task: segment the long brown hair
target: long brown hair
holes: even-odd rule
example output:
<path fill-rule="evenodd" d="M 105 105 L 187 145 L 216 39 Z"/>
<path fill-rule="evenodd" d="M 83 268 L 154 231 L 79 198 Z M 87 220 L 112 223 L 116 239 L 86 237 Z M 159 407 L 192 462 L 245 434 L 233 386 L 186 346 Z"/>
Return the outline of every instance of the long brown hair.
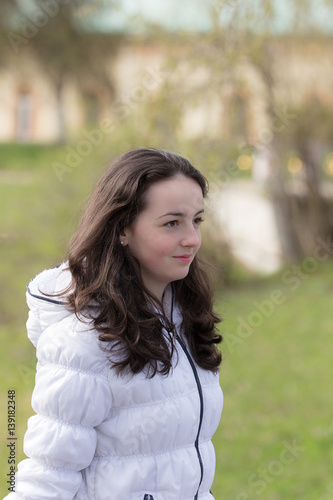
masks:
<path fill-rule="evenodd" d="M 146 190 L 155 182 L 181 174 L 194 180 L 200 185 L 204 198 L 207 194 L 207 182 L 203 175 L 184 158 L 173 153 L 153 148 L 140 148 L 128 152 L 117 158 L 106 171 L 97 184 L 88 203 L 76 233 L 72 239 L 68 254 L 68 266 L 73 280 L 66 294 L 67 306 L 80 317 L 88 317 L 99 334 L 99 339 L 106 343 L 105 348 L 110 351 L 110 358 L 120 371 L 126 368 L 135 374 L 147 368 L 151 377 L 158 372 L 166 374 L 170 371 L 175 346 L 172 332 L 169 331 L 169 343 L 163 335 L 161 318 L 152 304 L 163 311 L 163 307 L 144 285 L 141 276 L 139 263 L 127 248 L 122 247 L 119 236 L 124 228 L 131 226 L 146 205 Z M 216 346 L 222 339 L 215 326 L 220 320 L 212 308 L 212 293 L 207 274 L 196 256 L 186 277 L 173 283 L 175 301 L 179 304 L 183 318 L 183 330 L 188 340 L 191 353 L 197 364 L 205 369 L 216 371 L 221 361 L 221 355 Z M 111 356 L 115 351 L 122 356 Z"/>

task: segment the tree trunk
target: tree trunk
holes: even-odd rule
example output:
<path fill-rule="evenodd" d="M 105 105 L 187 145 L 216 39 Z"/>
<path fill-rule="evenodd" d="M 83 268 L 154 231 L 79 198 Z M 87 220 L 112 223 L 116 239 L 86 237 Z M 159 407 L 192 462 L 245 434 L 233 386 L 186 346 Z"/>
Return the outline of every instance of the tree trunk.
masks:
<path fill-rule="evenodd" d="M 57 81 L 55 91 L 56 89 L 56 107 L 58 126 L 58 133 L 57 144 L 65 144 L 67 135 L 66 132 L 66 123 L 64 109 L 63 98 L 64 80 L 62 77 Z"/>
<path fill-rule="evenodd" d="M 304 253 L 294 226 L 298 224 L 297 217 L 297 210 L 293 200 L 288 191 L 281 166 L 279 164 L 279 159 L 273 142 L 269 145 L 270 153 L 270 174 L 266 185 L 272 204 L 274 212 L 282 250 L 284 259 L 288 262 L 296 261 L 300 259 Z"/>
<path fill-rule="evenodd" d="M 316 158 L 315 145 L 311 143 L 309 139 L 305 139 L 303 140 L 298 140 L 297 145 L 299 154 L 304 166 L 308 215 L 308 226 L 311 233 L 312 247 L 315 247 L 316 238 L 321 237 L 326 237 L 329 231 L 329 226 L 328 213 L 326 209 L 326 204 L 323 198 L 320 186 L 321 182 L 320 173 L 320 167 Z"/>

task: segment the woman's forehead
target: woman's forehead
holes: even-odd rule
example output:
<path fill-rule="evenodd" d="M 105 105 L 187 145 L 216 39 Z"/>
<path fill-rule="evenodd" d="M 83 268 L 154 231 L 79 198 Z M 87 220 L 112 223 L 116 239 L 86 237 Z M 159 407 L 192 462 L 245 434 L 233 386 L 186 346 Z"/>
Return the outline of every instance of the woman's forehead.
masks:
<path fill-rule="evenodd" d="M 146 193 L 147 208 L 157 210 L 162 212 L 175 211 L 185 214 L 188 212 L 195 212 L 203 208 L 203 194 L 200 186 L 196 181 L 191 178 L 179 175 L 174 177 L 156 182 L 149 187 Z"/>

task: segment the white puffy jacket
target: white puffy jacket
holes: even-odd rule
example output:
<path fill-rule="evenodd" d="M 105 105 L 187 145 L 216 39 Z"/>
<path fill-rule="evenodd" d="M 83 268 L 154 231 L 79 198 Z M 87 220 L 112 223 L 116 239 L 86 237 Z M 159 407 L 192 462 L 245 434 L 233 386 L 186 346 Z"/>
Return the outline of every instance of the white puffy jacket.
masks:
<path fill-rule="evenodd" d="M 28 286 L 27 300 L 30 310 L 27 326 L 29 338 L 36 347 L 38 361 L 35 387 L 32 398 L 32 406 L 36 414 L 29 419 L 24 442 L 24 451 L 29 458 L 19 464 L 14 492 L 8 494 L 6 500 L 200 500 L 214 500 L 210 490 L 215 472 L 215 455 L 211 439 L 219 423 L 223 401 L 218 376 L 197 366 L 190 356 L 184 340 L 179 340 L 177 349 L 178 360 L 167 377 L 157 373 L 151 380 L 142 373 L 135 375 L 117 375 L 100 346 L 97 332 L 90 330 L 58 301 L 43 296 L 41 291 L 52 292 L 63 289 L 68 282 L 69 272 L 62 272 L 64 266 L 42 272 Z M 173 319 L 179 332 L 181 317 L 176 306 Z"/>

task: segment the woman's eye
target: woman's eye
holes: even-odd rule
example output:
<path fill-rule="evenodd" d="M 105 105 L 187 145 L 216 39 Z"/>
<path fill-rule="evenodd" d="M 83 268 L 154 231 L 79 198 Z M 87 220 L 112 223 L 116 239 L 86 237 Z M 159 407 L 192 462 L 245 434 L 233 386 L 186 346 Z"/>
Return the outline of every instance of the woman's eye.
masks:
<path fill-rule="evenodd" d="M 204 223 L 204 219 L 201 217 L 197 217 L 199 218 L 194 219 L 194 223 L 198 225 L 200 225 L 203 221 Z"/>
<path fill-rule="evenodd" d="M 175 227 L 178 223 L 178 221 L 176 220 L 172 221 L 171 221 L 167 223 L 166 224 L 167 227 Z"/>

